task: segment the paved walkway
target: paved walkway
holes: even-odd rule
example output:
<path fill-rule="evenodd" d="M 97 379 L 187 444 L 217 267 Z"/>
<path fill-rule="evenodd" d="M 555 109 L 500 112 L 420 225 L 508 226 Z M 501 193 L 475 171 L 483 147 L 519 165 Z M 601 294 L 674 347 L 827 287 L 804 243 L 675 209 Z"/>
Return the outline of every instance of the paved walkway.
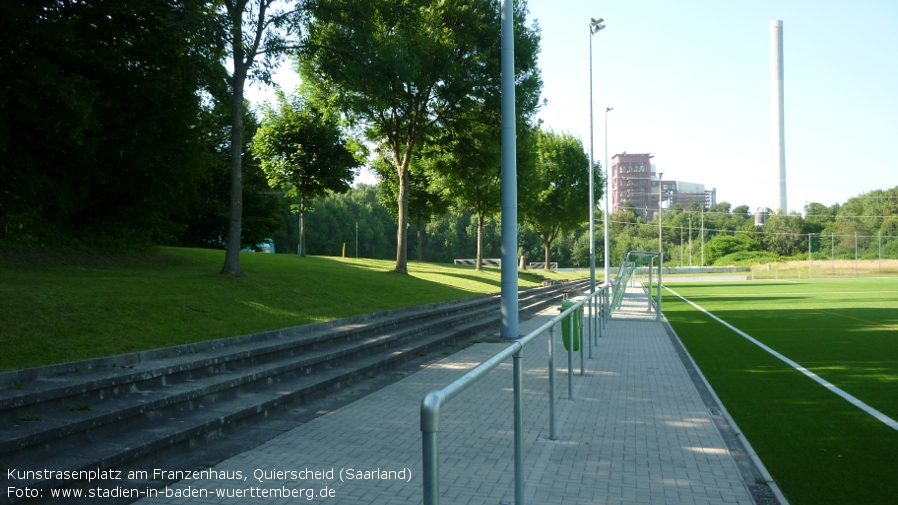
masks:
<path fill-rule="evenodd" d="M 641 289 L 631 289 L 586 363 L 586 376 L 579 376 L 579 355 L 575 360 L 574 401 L 567 400 L 566 356 L 560 344 L 560 331 L 556 331 L 557 395 L 556 412 L 559 441 L 548 441 L 547 335 L 524 348 L 524 419 L 526 502 L 533 504 L 753 504 L 743 479 L 663 327 L 646 310 L 648 303 Z M 426 393 L 445 386 L 507 345 L 482 343 L 468 347 L 396 383 L 213 467 L 218 472 L 240 471 L 245 481 L 217 479 L 183 481 L 168 489 L 170 494 L 189 492 L 190 498 L 164 497 L 142 499 L 140 504 L 171 503 L 295 503 L 297 499 L 270 498 L 287 490 L 306 498 L 309 488 L 318 494 L 309 501 L 338 504 L 415 504 L 422 503 L 420 401 Z M 514 503 L 512 377 L 510 360 L 444 406 L 440 437 L 441 504 L 495 504 Z M 522 334 L 531 331 L 558 313 L 554 310 L 519 324 Z M 347 480 L 347 472 L 356 477 L 374 477 L 385 471 L 382 479 Z M 322 476 L 297 473 L 304 470 L 325 472 Z M 404 468 L 410 479 L 400 480 Z M 269 498 L 254 497 L 268 492 Z"/>

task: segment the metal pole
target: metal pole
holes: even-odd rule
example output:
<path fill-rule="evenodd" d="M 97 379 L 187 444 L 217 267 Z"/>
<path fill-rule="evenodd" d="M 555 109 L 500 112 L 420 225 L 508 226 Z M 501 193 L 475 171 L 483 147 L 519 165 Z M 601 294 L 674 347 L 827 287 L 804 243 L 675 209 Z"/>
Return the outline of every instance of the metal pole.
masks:
<path fill-rule="evenodd" d="M 571 400 L 573 399 L 572 391 L 573 387 L 573 323 L 573 312 L 572 310 L 568 317 L 568 344 L 567 348 L 568 354 L 568 399 Z"/>
<path fill-rule="evenodd" d="M 513 380 L 514 398 L 514 444 L 515 462 L 514 466 L 515 472 L 515 505 L 524 505 L 524 480 L 523 457 L 523 399 L 522 368 L 522 349 L 520 349 L 513 355 L 513 372 L 514 376 Z"/>
<path fill-rule="evenodd" d="M 879 264 L 879 273 L 880 277 L 882 275 L 881 262 L 882 258 L 881 257 L 881 231 L 879 231 L 878 234 L 878 244 Z"/>
<path fill-rule="evenodd" d="M 584 366 L 585 354 L 583 333 L 582 308 L 576 311 L 577 312 L 578 328 L 580 340 L 580 376 L 584 376 Z"/>
<path fill-rule="evenodd" d="M 811 279 L 811 256 L 812 252 L 811 243 L 811 233 L 809 233 L 808 236 L 808 262 L 809 270 L 808 279 Z"/>
<path fill-rule="evenodd" d="M 657 304 L 657 320 L 661 322 L 662 312 L 662 280 L 663 258 L 663 252 L 659 254 L 659 262 L 658 285 Z"/>
<path fill-rule="evenodd" d="M 595 321 L 595 314 L 593 308 L 593 304 L 594 298 L 591 294 L 588 300 L 589 313 L 586 320 L 587 324 L 589 327 L 589 359 L 593 359 L 593 342 L 594 336 L 593 325 Z"/>
<path fill-rule="evenodd" d="M 502 136 L 501 145 L 502 152 L 501 171 L 502 177 L 501 232 L 502 236 L 501 263 L 501 315 L 500 334 L 503 339 L 518 339 L 518 287 L 517 256 L 517 226 L 516 136 L 515 83 L 514 50 L 514 0 L 501 0 L 501 107 L 502 119 L 501 132 Z"/>
<path fill-rule="evenodd" d="M 605 181 L 605 191 L 604 238 L 604 255 L 603 259 L 604 267 L 604 283 L 607 284 L 610 282 L 610 266 L 609 243 L 609 217 L 610 219 L 609 203 L 612 193 L 610 190 L 611 178 L 611 174 L 608 163 L 608 112 L 614 109 L 611 107 L 606 107 L 605 116 L 605 170 L 606 174 Z"/>
<path fill-rule="evenodd" d="M 554 323 L 549 330 L 548 349 L 549 371 L 549 387 L 550 391 L 549 398 L 550 424 L 550 440 L 556 440 L 555 413 L 555 400 L 556 396 L 555 379 L 554 348 Z"/>
<path fill-rule="evenodd" d="M 439 505 L 439 478 L 437 470 L 438 466 L 438 436 L 437 432 L 425 432 L 422 436 L 423 462 L 423 483 L 424 505 Z"/>
<path fill-rule="evenodd" d="M 700 241 L 701 245 L 701 270 L 703 274 L 704 262 L 704 204 L 702 204 L 701 223 L 701 237 Z"/>
<path fill-rule="evenodd" d="M 659 219 L 659 253 L 663 251 L 663 227 L 662 223 L 663 213 L 662 207 L 663 187 L 662 179 L 664 174 L 660 172 L 658 173 L 659 183 L 659 211 L 658 215 Z"/>
<path fill-rule="evenodd" d="M 860 276 L 859 275 L 858 268 L 858 248 L 857 233 L 856 231 L 854 235 L 855 241 L 855 245 L 856 265 L 856 277 Z"/>
<path fill-rule="evenodd" d="M 654 267 L 653 256 L 650 260 L 650 266 L 648 272 L 649 285 L 648 300 L 648 309 L 650 313 L 652 310 L 652 302 L 653 282 L 652 271 Z"/>
<path fill-rule="evenodd" d="M 831 253 L 832 269 L 832 273 L 833 277 L 835 277 L 834 266 L 834 233 L 831 233 Z"/>
<path fill-rule="evenodd" d="M 589 94 L 590 98 L 589 103 L 590 135 L 589 144 L 589 250 L 590 255 L 589 259 L 590 263 L 590 293 L 595 292 L 595 252 L 594 215 L 595 207 L 594 184 L 594 150 L 593 141 L 594 137 L 593 120 L 593 85 L 592 50 L 593 22 L 588 25 L 589 31 Z"/>

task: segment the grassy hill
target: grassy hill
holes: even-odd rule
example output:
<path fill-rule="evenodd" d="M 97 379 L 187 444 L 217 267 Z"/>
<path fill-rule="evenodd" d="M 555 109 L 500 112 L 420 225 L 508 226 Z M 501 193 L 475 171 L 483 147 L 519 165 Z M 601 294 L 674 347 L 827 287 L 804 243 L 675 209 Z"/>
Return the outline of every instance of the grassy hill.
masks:
<path fill-rule="evenodd" d="M 230 278 L 216 274 L 223 264 L 224 252 L 215 250 L 162 248 L 150 255 L 125 257 L 7 256 L 0 263 L 0 370 L 9 370 L 138 351 L 281 328 L 371 312 L 459 298 L 500 291 L 500 272 L 496 267 L 475 272 L 473 267 L 409 262 L 409 276 L 391 273 L 393 261 L 244 253 L 241 257 L 243 278 Z M 539 285 L 543 271 L 519 274 L 519 286 L 524 287 Z M 571 274 L 548 274 L 552 278 L 571 278 Z"/>

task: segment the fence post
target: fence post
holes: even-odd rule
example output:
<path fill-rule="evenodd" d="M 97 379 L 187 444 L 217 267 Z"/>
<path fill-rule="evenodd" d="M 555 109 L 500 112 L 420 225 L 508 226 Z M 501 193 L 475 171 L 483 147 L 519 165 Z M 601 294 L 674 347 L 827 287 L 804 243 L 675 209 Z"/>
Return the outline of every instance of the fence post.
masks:
<path fill-rule="evenodd" d="M 549 440 L 556 440 L 555 413 L 555 398 L 556 394 L 555 383 L 554 345 L 554 323 L 549 330 L 548 349 L 549 371 L 549 386 L 550 392 L 549 396 L 550 424 L 550 431 Z"/>
<path fill-rule="evenodd" d="M 515 472 L 515 505 L 524 505 L 524 481 L 523 458 L 523 429 L 522 425 L 523 415 L 522 355 L 522 347 L 513 355 L 513 364 L 514 382 L 513 386 L 514 392 L 514 446 L 515 460 L 514 464 Z"/>

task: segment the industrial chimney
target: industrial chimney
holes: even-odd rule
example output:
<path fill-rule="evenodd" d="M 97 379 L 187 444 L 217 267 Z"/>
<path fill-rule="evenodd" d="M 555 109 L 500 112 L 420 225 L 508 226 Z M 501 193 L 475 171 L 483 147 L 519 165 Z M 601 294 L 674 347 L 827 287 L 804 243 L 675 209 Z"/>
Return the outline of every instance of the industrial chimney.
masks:
<path fill-rule="evenodd" d="M 781 20 L 770 21 L 771 59 L 771 134 L 774 163 L 778 169 L 779 179 L 779 210 L 784 213 L 788 212 L 787 203 L 784 134 L 784 96 L 783 57 L 783 24 Z"/>

